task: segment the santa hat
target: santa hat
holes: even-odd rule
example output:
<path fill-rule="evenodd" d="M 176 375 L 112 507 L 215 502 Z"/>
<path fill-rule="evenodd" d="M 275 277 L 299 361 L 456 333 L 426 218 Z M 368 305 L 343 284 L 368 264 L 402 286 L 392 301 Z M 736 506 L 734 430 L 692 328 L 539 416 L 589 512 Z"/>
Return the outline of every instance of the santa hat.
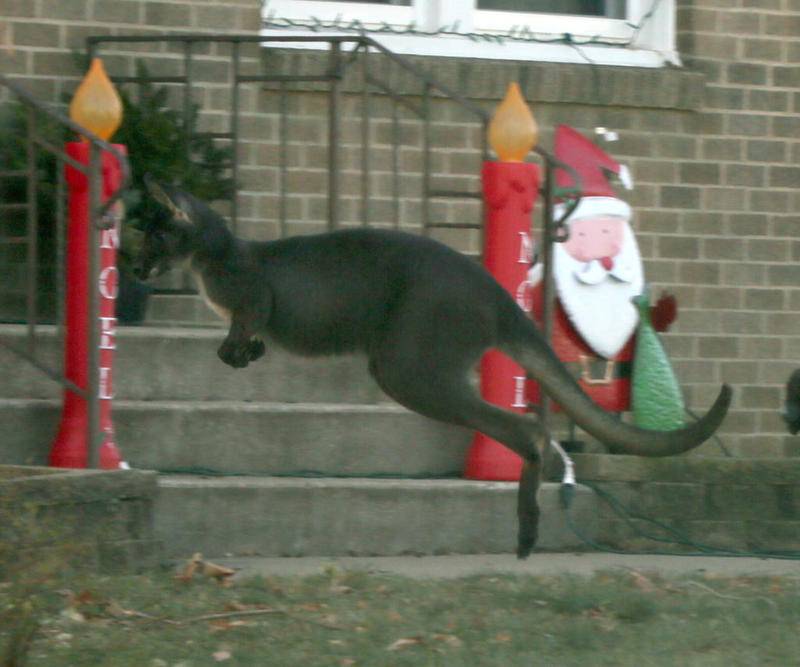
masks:
<path fill-rule="evenodd" d="M 581 180 L 581 200 L 569 217 L 570 221 L 582 218 L 603 215 L 618 216 L 629 220 L 631 216 L 631 208 L 626 202 L 616 197 L 608 178 L 609 173 L 617 175 L 626 189 L 631 189 L 632 183 L 628 169 L 614 160 L 599 147 L 574 129 L 565 125 L 559 125 L 555 132 L 554 152 L 557 159 L 573 168 L 578 174 Z M 571 173 L 564 169 L 556 169 L 556 188 L 575 188 L 576 184 Z M 559 219 L 566 209 L 566 203 L 557 203 L 554 207 L 554 218 Z"/>

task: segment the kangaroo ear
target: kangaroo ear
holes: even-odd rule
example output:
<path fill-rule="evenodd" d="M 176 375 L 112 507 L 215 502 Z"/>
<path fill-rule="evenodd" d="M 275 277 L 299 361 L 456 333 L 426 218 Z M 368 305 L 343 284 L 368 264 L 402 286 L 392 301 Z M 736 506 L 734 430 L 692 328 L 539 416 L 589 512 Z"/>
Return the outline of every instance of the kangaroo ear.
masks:
<path fill-rule="evenodd" d="M 162 186 L 148 173 L 144 177 L 144 182 L 147 189 L 151 196 L 159 203 L 168 209 L 175 220 L 191 223 L 191 220 L 187 212 L 167 194 Z"/>

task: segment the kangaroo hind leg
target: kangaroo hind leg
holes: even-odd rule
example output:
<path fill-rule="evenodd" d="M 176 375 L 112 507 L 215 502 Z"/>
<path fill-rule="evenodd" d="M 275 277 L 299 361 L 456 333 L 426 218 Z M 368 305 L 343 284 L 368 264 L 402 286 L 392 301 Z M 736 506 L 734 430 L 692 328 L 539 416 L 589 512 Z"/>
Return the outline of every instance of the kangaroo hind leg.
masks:
<path fill-rule="evenodd" d="M 468 378 L 474 361 L 466 356 L 460 359 L 456 349 L 451 345 L 439 355 L 431 355 L 431 347 L 416 348 L 412 354 L 404 355 L 402 346 L 387 345 L 384 353 L 373 355 L 370 364 L 371 373 L 385 393 L 409 409 L 436 420 L 459 425 L 479 431 L 505 445 L 522 457 L 524 464 L 519 486 L 517 511 L 519 525 L 517 554 L 519 558 L 527 558 L 535 544 L 538 532 L 539 508 L 536 496 L 540 481 L 540 455 L 537 443 L 543 435 L 535 417 L 505 411 L 484 401 Z M 422 354 L 425 358 L 420 358 L 420 349 L 425 350 Z"/>

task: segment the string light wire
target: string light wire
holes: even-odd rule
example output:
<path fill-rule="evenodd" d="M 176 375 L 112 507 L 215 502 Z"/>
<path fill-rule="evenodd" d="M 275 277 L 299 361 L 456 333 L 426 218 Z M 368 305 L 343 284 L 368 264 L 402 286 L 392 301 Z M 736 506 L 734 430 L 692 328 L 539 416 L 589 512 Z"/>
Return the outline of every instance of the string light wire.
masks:
<path fill-rule="evenodd" d="M 568 32 L 558 35 L 538 33 L 530 29 L 528 25 L 513 25 L 505 33 L 461 32 L 458 20 L 450 25 L 445 25 L 433 30 L 421 30 L 414 21 L 404 26 L 396 26 L 383 21 L 377 24 L 365 23 L 358 19 L 346 19 L 340 15 L 329 21 L 322 20 L 314 16 L 304 19 L 295 19 L 278 16 L 273 9 L 263 20 L 263 28 L 268 29 L 300 29 L 321 32 L 333 31 L 366 34 L 408 35 L 425 37 L 448 36 L 456 36 L 463 37 L 475 42 L 487 42 L 501 46 L 508 42 L 546 44 L 563 44 L 573 47 L 586 58 L 580 47 L 594 45 L 622 47 L 631 47 L 640 33 L 656 13 L 662 0 L 654 0 L 650 8 L 637 23 L 625 22 L 633 31 L 629 39 L 612 39 L 597 35 L 584 38 L 580 38 Z"/>

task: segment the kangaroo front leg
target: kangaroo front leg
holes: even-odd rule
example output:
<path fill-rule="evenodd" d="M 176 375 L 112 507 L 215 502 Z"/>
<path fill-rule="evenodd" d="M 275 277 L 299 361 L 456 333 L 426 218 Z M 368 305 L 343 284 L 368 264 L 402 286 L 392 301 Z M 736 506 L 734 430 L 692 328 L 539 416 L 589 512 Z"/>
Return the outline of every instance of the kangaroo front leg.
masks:
<path fill-rule="evenodd" d="M 227 336 L 218 350 L 218 356 L 225 363 L 235 368 L 243 368 L 253 361 L 264 355 L 265 351 L 265 345 L 263 341 L 253 338 L 252 328 L 246 324 L 245 318 L 234 314 L 231 319 L 231 325 Z"/>

